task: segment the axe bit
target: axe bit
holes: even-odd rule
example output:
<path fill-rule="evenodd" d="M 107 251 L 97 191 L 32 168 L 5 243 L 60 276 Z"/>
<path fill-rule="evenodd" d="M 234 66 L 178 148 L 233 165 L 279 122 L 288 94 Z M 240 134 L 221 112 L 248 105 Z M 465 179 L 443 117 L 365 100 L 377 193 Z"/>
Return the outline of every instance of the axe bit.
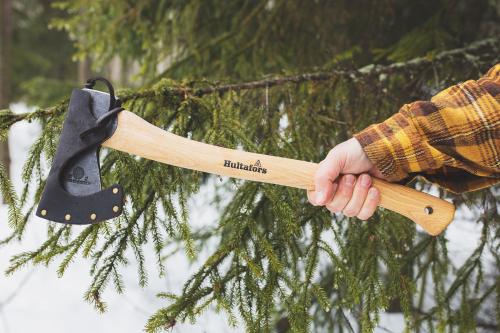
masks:
<path fill-rule="evenodd" d="M 101 146 L 121 151 L 152 160 L 179 167 L 225 176 L 310 190 L 314 190 L 314 174 L 318 167 L 317 163 L 230 149 L 191 140 L 165 131 L 149 123 L 138 116 L 121 108 L 119 100 L 115 98 L 113 88 L 109 82 L 102 78 L 90 79 L 84 89 L 75 89 L 72 94 L 67 115 L 64 124 L 55 158 L 36 212 L 37 216 L 56 222 L 74 224 L 91 224 L 118 216 L 122 213 L 124 196 L 123 189 L 118 183 L 102 191 L 101 187 L 100 170 L 98 154 Z M 418 224 L 431 235 L 437 235 L 443 231 L 453 219 L 455 210 L 454 205 L 437 197 L 400 185 L 394 184 L 378 179 L 373 179 L 373 186 L 380 190 L 381 198 L 379 206 L 397 212 Z M 104 81 L 108 87 L 109 94 L 92 89 L 96 80 Z"/>

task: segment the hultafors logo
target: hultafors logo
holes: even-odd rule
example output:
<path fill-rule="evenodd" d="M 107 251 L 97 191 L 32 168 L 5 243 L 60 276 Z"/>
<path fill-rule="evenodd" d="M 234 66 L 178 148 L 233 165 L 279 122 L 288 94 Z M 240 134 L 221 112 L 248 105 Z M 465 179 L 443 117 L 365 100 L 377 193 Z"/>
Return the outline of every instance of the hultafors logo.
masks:
<path fill-rule="evenodd" d="M 267 169 L 262 167 L 260 160 L 258 160 L 253 164 L 246 164 L 239 162 L 233 162 L 229 160 L 225 160 L 224 163 L 224 167 L 227 167 L 242 170 L 248 171 L 265 174 L 267 173 Z"/>
<path fill-rule="evenodd" d="M 88 176 L 85 175 L 85 172 L 83 168 L 79 166 L 76 166 L 69 175 L 67 180 L 73 183 L 87 185 L 91 184 L 88 180 Z"/>

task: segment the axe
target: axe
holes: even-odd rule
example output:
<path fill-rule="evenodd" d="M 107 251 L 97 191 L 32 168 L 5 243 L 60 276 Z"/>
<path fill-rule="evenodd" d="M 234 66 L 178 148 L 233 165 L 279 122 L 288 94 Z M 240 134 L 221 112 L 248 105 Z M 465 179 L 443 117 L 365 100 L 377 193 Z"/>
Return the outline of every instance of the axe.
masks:
<path fill-rule="evenodd" d="M 90 224 L 120 216 L 124 203 L 124 190 L 118 183 L 106 189 L 101 188 L 99 157 L 99 150 L 101 146 L 114 149 L 166 164 L 219 175 L 310 190 L 314 190 L 314 176 L 319 164 L 304 161 L 230 149 L 195 141 L 169 133 L 149 123 L 138 116 L 122 108 L 120 102 L 115 96 L 113 86 L 104 78 L 96 78 L 88 81 L 84 88 L 73 90 L 56 154 L 35 215 L 48 220 L 68 224 Z M 428 194 L 403 186 L 389 183 L 379 179 L 373 179 L 373 186 L 379 190 L 381 195 L 380 206 L 403 215 L 418 224 L 431 235 L 436 235 L 442 232 L 453 219 L 455 208 L 453 204 Z M 92 89 L 98 79 L 107 85 L 109 94 Z"/>

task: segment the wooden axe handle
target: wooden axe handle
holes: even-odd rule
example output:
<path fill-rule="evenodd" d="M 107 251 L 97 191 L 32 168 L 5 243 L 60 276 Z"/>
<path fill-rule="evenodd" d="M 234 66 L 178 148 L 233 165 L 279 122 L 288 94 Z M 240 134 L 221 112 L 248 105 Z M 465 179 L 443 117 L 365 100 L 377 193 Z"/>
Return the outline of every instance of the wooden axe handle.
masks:
<path fill-rule="evenodd" d="M 123 111 L 118 115 L 118 126 L 113 136 L 103 143 L 104 146 L 167 164 L 214 174 L 249 180 L 281 185 L 310 190 L 314 190 L 314 174 L 318 167 L 316 163 L 235 150 L 207 144 L 181 137 L 163 130 L 149 123 L 131 112 Z M 455 208 L 453 204 L 428 194 L 403 186 L 389 183 L 379 179 L 374 179 L 374 186 L 379 189 L 381 196 L 380 206 L 389 209 L 407 217 L 419 225 L 431 235 L 436 235 L 442 232 L 453 219 Z"/>

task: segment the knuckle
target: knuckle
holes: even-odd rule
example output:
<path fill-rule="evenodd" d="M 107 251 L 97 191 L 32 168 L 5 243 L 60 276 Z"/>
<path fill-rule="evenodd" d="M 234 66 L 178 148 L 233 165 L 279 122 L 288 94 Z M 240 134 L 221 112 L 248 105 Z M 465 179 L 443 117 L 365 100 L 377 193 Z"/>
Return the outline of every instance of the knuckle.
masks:
<path fill-rule="evenodd" d="M 371 178 L 368 174 L 364 173 L 360 176 L 360 182 L 359 182 L 361 187 L 366 188 L 368 189 L 372 183 L 372 179 Z"/>
<path fill-rule="evenodd" d="M 372 206 L 377 206 L 380 201 L 380 193 L 374 188 L 368 192 L 366 201 Z"/>
<path fill-rule="evenodd" d="M 330 210 L 332 212 L 337 213 L 341 211 L 342 209 L 342 208 L 338 202 L 332 202 L 326 206 L 328 210 Z"/>
<path fill-rule="evenodd" d="M 354 209 L 350 208 L 348 208 L 343 210 L 343 214 L 349 217 L 352 217 L 356 215 L 357 213 Z"/>
<path fill-rule="evenodd" d="M 322 180 L 322 176 L 320 170 L 319 170 L 315 173 L 314 178 L 315 182 L 318 182 Z"/>
<path fill-rule="evenodd" d="M 328 210 L 329 211 L 332 213 L 338 213 L 339 211 L 331 207 L 327 206 L 326 207 Z"/>
<path fill-rule="evenodd" d="M 316 182 L 321 182 L 325 180 L 327 173 L 324 167 L 320 166 L 320 167 L 316 172 L 314 177 Z"/>
<path fill-rule="evenodd" d="M 370 215 L 369 217 L 368 215 L 364 213 L 361 213 L 357 215 L 357 218 L 361 220 L 366 221 L 368 218 L 369 220 Z"/>
<path fill-rule="evenodd" d="M 343 198 L 350 199 L 352 195 L 352 189 L 345 186 L 341 186 L 341 188 L 339 192 L 339 196 Z"/>

